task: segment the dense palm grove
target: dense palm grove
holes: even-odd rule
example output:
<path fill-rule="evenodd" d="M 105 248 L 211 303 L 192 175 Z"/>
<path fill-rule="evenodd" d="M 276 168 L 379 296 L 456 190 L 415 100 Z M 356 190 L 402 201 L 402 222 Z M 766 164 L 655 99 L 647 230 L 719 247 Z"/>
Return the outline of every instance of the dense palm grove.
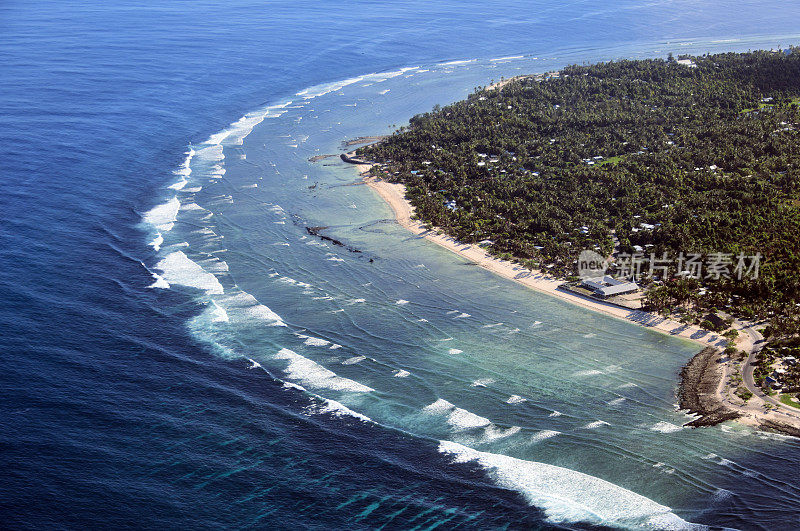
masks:
<path fill-rule="evenodd" d="M 358 150 L 361 156 L 377 162 L 372 173 L 407 185 L 407 194 L 420 218 L 465 242 L 484 242 L 495 255 L 513 258 L 530 267 L 541 267 L 565 277 L 574 275 L 577 255 L 583 249 L 594 249 L 604 256 L 636 254 L 675 257 L 698 253 L 708 256 L 722 253 L 730 265 L 714 275 L 701 271 L 698 279 L 680 277 L 681 264 L 649 277 L 646 266 L 636 279 L 650 285 L 649 302 L 657 308 L 689 307 L 699 315 L 714 307 L 747 317 L 774 317 L 771 331 L 776 335 L 794 335 L 798 330 L 800 251 L 800 48 L 787 51 L 710 55 L 683 60 L 618 61 L 588 66 L 571 66 L 558 73 L 517 78 L 497 88 L 479 88 L 465 100 L 412 118 L 409 125 L 380 143 Z M 761 255 L 757 278 L 737 269 L 737 257 Z"/>

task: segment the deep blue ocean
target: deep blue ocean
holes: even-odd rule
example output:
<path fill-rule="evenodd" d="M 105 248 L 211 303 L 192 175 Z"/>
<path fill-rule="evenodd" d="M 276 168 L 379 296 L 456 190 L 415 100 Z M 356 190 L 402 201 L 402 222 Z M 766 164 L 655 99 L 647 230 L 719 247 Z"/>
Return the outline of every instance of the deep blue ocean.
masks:
<path fill-rule="evenodd" d="M 551 70 L 578 62 L 800 45 L 800 8 L 787 2 L 726 0 L 430 2 L 194 1 L 159 2 L 6 0 L 0 3 L 0 394 L 0 525 L 4 528 L 240 528 L 379 529 L 682 528 L 797 529 L 800 525 L 800 442 L 733 424 L 698 430 L 681 429 L 688 417 L 674 408 L 678 370 L 699 347 L 524 290 L 403 231 L 391 220 L 391 211 L 336 158 L 309 161 L 310 156 L 343 153 L 342 142 L 364 135 L 387 134 L 416 114 L 466 96 L 473 88 L 504 76 Z M 344 248 L 308 234 L 308 226 L 325 226 Z"/>

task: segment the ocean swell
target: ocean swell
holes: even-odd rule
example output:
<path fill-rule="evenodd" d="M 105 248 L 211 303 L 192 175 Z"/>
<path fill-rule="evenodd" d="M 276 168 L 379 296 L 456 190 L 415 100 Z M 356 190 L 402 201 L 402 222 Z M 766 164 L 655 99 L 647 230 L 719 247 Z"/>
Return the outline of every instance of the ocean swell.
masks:
<path fill-rule="evenodd" d="M 704 529 L 704 526 L 689 523 L 674 514 L 670 508 L 659 504 L 650 499 L 596 477 L 560 467 L 487 452 L 482 452 L 454 442 L 440 440 L 439 451 L 452 457 L 454 463 L 478 463 L 498 485 L 521 493 L 528 502 L 544 511 L 547 519 L 553 523 L 586 523 L 627 528 L 656 529 Z"/>
<path fill-rule="evenodd" d="M 375 390 L 372 388 L 350 379 L 342 377 L 311 360 L 289 349 L 283 348 L 273 358 L 288 361 L 285 373 L 289 378 L 300 381 L 305 385 L 315 388 L 323 388 L 337 391 L 360 392 L 370 392 Z"/>

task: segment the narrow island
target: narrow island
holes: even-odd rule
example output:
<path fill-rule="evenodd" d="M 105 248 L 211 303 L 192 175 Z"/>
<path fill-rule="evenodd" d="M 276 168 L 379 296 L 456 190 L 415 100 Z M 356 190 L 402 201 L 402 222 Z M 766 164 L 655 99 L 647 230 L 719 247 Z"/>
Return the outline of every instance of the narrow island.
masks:
<path fill-rule="evenodd" d="M 342 156 L 343 161 L 358 165 L 366 182 L 391 206 L 400 225 L 492 271 L 531 288 L 610 315 L 700 343 L 704 348 L 683 369 L 678 393 L 679 407 L 697 415 L 690 426 L 704 426 L 735 419 L 759 428 L 800 437 L 800 241 L 800 48 L 711 55 L 569 66 L 560 71 L 512 78 L 478 88 L 465 100 L 418 115 L 392 135 Z M 593 268 L 582 268 L 588 255 Z"/>

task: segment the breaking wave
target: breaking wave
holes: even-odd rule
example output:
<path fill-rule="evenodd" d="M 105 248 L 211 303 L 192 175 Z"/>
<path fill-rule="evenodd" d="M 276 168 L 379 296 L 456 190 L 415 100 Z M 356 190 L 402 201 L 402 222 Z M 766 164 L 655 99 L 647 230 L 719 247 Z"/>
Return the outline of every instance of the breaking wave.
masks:
<path fill-rule="evenodd" d="M 491 424 L 490 420 L 464 409 L 458 407 L 444 399 L 439 399 L 422 409 L 425 411 L 432 414 L 446 415 L 448 424 L 457 429 L 462 430 L 487 426 Z"/>
<path fill-rule="evenodd" d="M 287 326 L 282 318 L 268 307 L 260 303 L 257 299 L 247 292 L 240 292 L 220 300 L 228 310 L 236 310 L 247 318 L 266 322 L 273 326 Z"/>
<path fill-rule="evenodd" d="M 171 230 L 177 220 L 177 215 L 181 205 L 180 200 L 175 196 L 165 202 L 154 207 L 143 215 L 143 221 L 151 225 L 160 232 L 167 232 Z"/>
<path fill-rule="evenodd" d="M 208 272 L 195 262 L 188 258 L 184 252 L 180 251 L 174 251 L 169 254 L 158 262 L 155 267 L 160 270 L 165 281 L 171 284 L 175 284 L 202 290 L 210 294 L 220 294 L 224 293 L 223 287 L 217 278 L 212 274 Z"/>
<path fill-rule="evenodd" d="M 288 365 L 284 372 L 289 378 L 300 381 L 305 385 L 315 388 L 321 388 L 339 391 L 360 392 L 370 392 L 375 390 L 360 383 L 338 375 L 315 362 L 289 349 L 283 348 L 273 358 L 288 361 Z"/>
<path fill-rule="evenodd" d="M 440 441 L 439 451 L 452 457 L 455 463 L 473 462 L 480 465 L 499 486 L 519 491 L 531 504 L 543 509 L 551 522 L 586 522 L 605 525 L 639 526 L 676 529 L 692 527 L 665 506 L 601 479 L 559 467 L 476 450 L 454 442 Z M 282 318 L 247 292 L 241 291 L 227 280 L 227 263 L 212 256 L 200 259 L 194 254 L 176 250 L 164 255 L 155 267 L 160 273 L 151 272 L 154 280 L 152 288 L 169 288 L 171 284 L 195 288 L 205 291 L 207 304 L 204 324 L 214 323 L 220 331 L 241 320 L 255 320 L 257 325 L 286 326 Z M 195 156 L 208 179 L 220 179 L 226 174 L 224 146 L 241 146 L 254 127 L 267 118 L 282 116 L 292 102 L 288 101 L 249 113 L 189 151 L 181 167 L 174 172 L 180 180 L 167 187 L 187 197 L 186 192 L 197 192 L 203 188 L 195 182 L 200 171 L 193 172 L 191 165 Z M 285 382 L 286 387 L 308 392 L 322 401 L 304 409 L 308 413 L 352 417 L 367 422 L 374 421 L 334 400 L 316 395 L 305 388 L 353 393 L 368 393 L 376 390 L 366 385 L 339 375 L 320 364 L 287 348 L 283 348 L 271 357 L 285 364 L 283 371 L 286 377 L 296 383 Z M 428 414 L 441 416 L 456 433 L 478 434 L 477 443 L 488 443 L 520 434 L 520 426 L 498 426 L 488 419 L 442 399 L 422 408 Z M 164 241 L 164 233 L 172 230 L 179 217 L 206 210 L 192 200 L 182 204 L 176 195 L 144 214 L 142 219 L 156 230 L 158 235 L 148 244 L 159 252 Z M 373 74 L 309 88 L 296 94 L 304 100 L 312 99 L 360 81 L 382 81 L 417 68 L 409 68 L 382 74 Z M 306 346 L 337 348 L 342 346 L 324 339 L 297 334 Z M 560 435 L 559 431 L 543 430 L 535 433 L 525 432 L 526 440 L 535 443 Z M 366 356 L 354 356 L 344 360 L 341 365 L 355 365 L 365 360 Z M 495 382 L 490 377 L 472 381 L 474 387 L 485 387 Z M 287 277 L 279 277 L 282 282 L 308 288 L 312 286 Z M 210 227 L 199 229 L 207 239 L 220 238 Z M 505 401 L 509 404 L 521 404 L 527 400 L 519 395 L 512 395 Z M 409 371 L 396 369 L 391 372 L 393 377 L 408 378 Z M 608 425 L 603 420 L 584 425 L 585 430 Z M 575 376 L 604 375 L 604 371 L 580 371 Z M 454 319 L 468 319 L 470 314 L 456 311 Z M 365 303 L 364 298 L 348 300 L 350 304 Z M 399 299 L 393 304 L 406 306 L 409 300 Z M 262 368 L 259 363 L 251 359 L 251 368 Z M 272 211 L 282 215 L 284 210 L 276 205 Z M 451 61 L 447 65 L 463 64 L 471 61 Z M 449 354 L 461 354 L 462 350 L 451 348 Z M 329 254 L 329 260 L 338 261 L 342 259 Z M 483 326 L 489 328 L 502 325 L 498 323 Z M 187 187 L 191 177 L 193 187 Z M 550 416 L 562 415 L 555 411 Z"/>
<path fill-rule="evenodd" d="M 659 504 L 650 499 L 596 477 L 556 466 L 492 453 L 479 451 L 454 442 L 440 440 L 439 451 L 452 457 L 454 463 L 478 463 L 499 486 L 520 492 L 530 504 L 543 510 L 548 521 L 556 524 L 577 522 L 610 526 L 658 529 L 699 529 L 704 528 L 685 521 L 673 513 L 670 508 Z"/>

